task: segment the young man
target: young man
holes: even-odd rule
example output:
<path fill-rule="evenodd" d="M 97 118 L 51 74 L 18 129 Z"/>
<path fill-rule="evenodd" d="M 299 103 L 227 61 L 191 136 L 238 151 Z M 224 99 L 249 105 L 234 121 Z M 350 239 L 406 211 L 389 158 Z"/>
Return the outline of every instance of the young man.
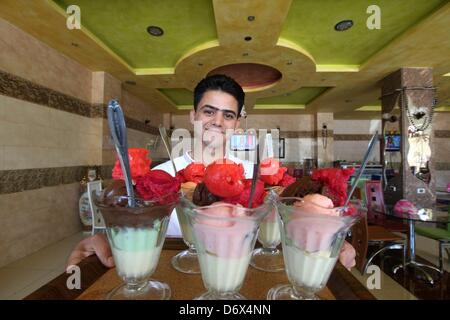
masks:
<path fill-rule="evenodd" d="M 239 127 L 239 118 L 244 102 L 245 95 L 240 85 L 232 79 L 223 75 L 213 75 L 200 81 L 194 91 L 194 109 L 190 113 L 190 121 L 195 126 L 201 127 L 200 133 L 202 146 L 201 152 L 195 152 L 187 151 L 181 156 L 174 159 L 175 166 L 177 171 L 183 169 L 193 162 L 202 162 L 207 165 L 215 160 L 226 157 L 237 163 L 243 163 L 246 178 L 251 178 L 253 172 L 251 163 L 237 158 L 227 154 L 226 150 L 227 132 L 233 131 Z M 102 235 L 96 235 L 82 240 L 71 254 L 67 262 L 68 266 L 77 264 L 86 257 L 95 253 L 106 267 L 113 267 L 114 263 L 110 248 L 106 238 Z M 354 266 L 355 251 L 347 242 L 341 251 L 340 260 L 347 268 Z M 176 214 L 172 213 L 167 235 L 181 235 Z M 175 175 L 172 163 L 168 161 L 156 167 L 169 173 Z"/>
<path fill-rule="evenodd" d="M 229 77 L 222 75 L 213 75 L 200 81 L 194 91 L 194 109 L 190 113 L 190 121 L 196 128 L 200 127 L 201 145 L 200 152 L 187 151 L 181 156 L 174 159 L 175 166 L 178 171 L 183 169 L 193 162 L 201 162 L 206 165 L 216 160 L 226 157 L 237 163 L 243 163 L 246 177 L 250 179 L 253 171 L 251 164 L 247 161 L 241 161 L 240 159 L 227 154 L 225 149 L 227 140 L 226 133 L 237 129 L 240 123 L 239 118 L 244 103 L 245 93 L 239 84 Z M 96 235 L 82 240 L 71 254 L 68 260 L 68 265 L 78 264 L 82 259 L 95 253 L 105 266 L 112 267 L 114 264 L 109 245 L 104 235 Z M 182 237 L 175 212 L 173 211 L 166 235 Z M 175 176 L 175 173 L 171 162 L 167 161 L 153 169 L 161 169 Z"/>

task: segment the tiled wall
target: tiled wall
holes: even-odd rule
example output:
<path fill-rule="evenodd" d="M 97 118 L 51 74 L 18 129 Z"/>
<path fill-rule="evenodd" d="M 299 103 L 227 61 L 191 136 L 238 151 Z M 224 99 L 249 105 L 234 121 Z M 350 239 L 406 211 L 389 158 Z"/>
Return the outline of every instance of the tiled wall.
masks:
<path fill-rule="evenodd" d="M 88 166 L 96 166 L 101 169 L 103 177 L 107 177 L 114 162 L 114 151 L 108 137 L 103 133 L 108 130 L 103 110 L 106 97 L 119 95 L 127 119 L 129 147 L 146 147 L 149 142 L 154 141 L 158 124 L 162 122 L 163 116 L 145 103 L 122 89 L 121 83 L 107 74 L 94 73 L 52 49 L 13 26 L 0 19 L 0 220 L 2 224 L 0 235 L 0 267 L 82 230 L 78 211 L 79 183 Z M 102 88 L 93 88 L 94 76 L 108 79 Z M 158 149 L 152 156 L 163 157 L 162 149 Z M 144 124 L 145 118 L 150 118 L 152 127 Z M 109 157 L 104 161 L 105 148 Z"/>
<path fill-rule="evenodd" d="M 377 131 L 381 134 L 381 120 L 334 120 L 334 133 L 335 137 L 334 146 L 334 156 L 335 160 L 358 161 L 362 161 L 368 145 L 371 135 Z M 371 161 L 379 162 L 380 156 L 379 144 L 377 144 L 370 160 Z"/>
<path fill-rule="evenodd" d="M 89 118 L 10 97 L 0 95 L 0 170 L 7 170 L 87 165 L 101 165 L 101 136 L 102 124 L 100 118 Z"/>
<path fill-rule="evenodd" d="M 436 131 L 433 141 L 435 143 L 435 147 L 436 177 L 436 188 L 442 188 L 446 187 L 449 182 L 450 184 L 450 113 L 435 113 L 433 121 L 433 125 Z"/>
<path fill-rule="evenodd" d="M 80 230 L 80 220 L 77 213 L 79 196 L 78 197 L 79 183 L 73 183 L 52 187 L 42 188 L 34 190 L 0 195 L 0 218 L 2 222 L 2 230 L 0 233 L 0 266 L 5 265 L 17 259 L 64 238 Z"/>
<path fill-rule="evenodd" d="M 91 79 L 92 75 L 91 71 L 74 61 L 63 55 L 2 19 L 0 19 L 0 70 L 10 73 L 35 83 L 88 102 L 91 100 Z"/>

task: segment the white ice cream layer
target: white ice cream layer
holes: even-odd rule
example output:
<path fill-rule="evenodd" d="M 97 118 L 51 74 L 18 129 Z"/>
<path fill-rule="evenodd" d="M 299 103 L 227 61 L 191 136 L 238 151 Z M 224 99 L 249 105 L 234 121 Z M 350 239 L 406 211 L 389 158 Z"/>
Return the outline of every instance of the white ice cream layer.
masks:
<path fill-rule="evenodd" d="M 266 247 L 274 247 L 281 243 L 280 228 L 278 219 L 273 220 L 275 221 L 263 221 L 260 225 L 259 233 L 258 235 L 258 239 L 261 244 Z"/>
<path fill-rule="evenodd" d="M 330 257 L 330 251 L 324 251 L 313 253 L 309 253 L 301 250 L 295 247 L 287 245 L 283 247 L 283 252 L 286 270 L 289 278 L 294 283 L 299 286 L 314 288 L 321 288 L 325 286 L 330 274 L 335 266 L 338 256 L 334 257 L 335 258 Z"/>
<path fill-rule="evenodd" d="M 251 252 L 239 258 L 223 258 L 207 253 L 199 254 L 199 260 L 201 268 L 202 276 L 205 285 L 208 289 L 212 289 L 219 292 L 229 292 L 238 290 L 242 284 L 248 267 L 251 256 Z"/>

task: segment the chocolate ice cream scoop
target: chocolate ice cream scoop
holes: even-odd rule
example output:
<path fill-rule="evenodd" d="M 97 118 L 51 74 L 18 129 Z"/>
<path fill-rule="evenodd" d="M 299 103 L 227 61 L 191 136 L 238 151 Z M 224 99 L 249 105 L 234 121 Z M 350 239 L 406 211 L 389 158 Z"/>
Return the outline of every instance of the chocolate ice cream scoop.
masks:
<path fill-rule="evenodd" d="M 317 181 L 312 180 L 310 177 L 306 176 L 301 178 L 284 189 L 280 196 L 283 197 L 298 197 L 302 198 L 308 194 L 321 193 L 322 183 Z"/>
<path fill-rule="evenodd" d="M 127 197 L 127 192 L 125 182 L 122 180 L 113 180 L 113 182 L 108 185 L 102 192 L 100 196 L 100 202 L 108 206 L 119 206 L 123 207 L 127 205 L 127 198 L 117 198 L 123 196 Z"/>
<path fill-rule="evenodd" d="M 207 206 L 212 204 L 215 202 L 220 201 L 220 198 L 216 196 L 209 191 L 204 183 L 198 183 L 194 191 L 193 198 L 193 203 L 198 206 Z"/>

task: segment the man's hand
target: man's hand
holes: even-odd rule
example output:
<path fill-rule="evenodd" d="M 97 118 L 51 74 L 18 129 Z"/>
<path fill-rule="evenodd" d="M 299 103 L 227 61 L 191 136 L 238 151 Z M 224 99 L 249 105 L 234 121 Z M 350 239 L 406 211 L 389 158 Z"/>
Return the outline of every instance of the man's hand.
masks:
<path fill-rule="evenodd" d="M 344 241 L 344 243 L 339 255 L 339 260 L 341 264 L 349 270 L 356 265 L 355 256 L 356 258 L 356 252 L 354 248 L 351 244 L 346 241 Z"/>
<path fill-rule="evenodd" d="M 94 254 L 96 254 L 102 263 L 107 267 L 114 267 L 114 262 L 109 244 L 105 236 L 101 234 L 96 234 L 96 235 L 83 239 L 75 248 L 70 255 L 67 261 L 66 268 L 72 265 L 76 265 L 85 258 Z"/>

